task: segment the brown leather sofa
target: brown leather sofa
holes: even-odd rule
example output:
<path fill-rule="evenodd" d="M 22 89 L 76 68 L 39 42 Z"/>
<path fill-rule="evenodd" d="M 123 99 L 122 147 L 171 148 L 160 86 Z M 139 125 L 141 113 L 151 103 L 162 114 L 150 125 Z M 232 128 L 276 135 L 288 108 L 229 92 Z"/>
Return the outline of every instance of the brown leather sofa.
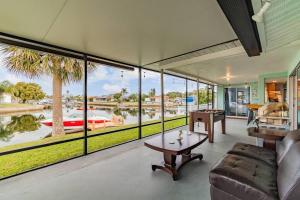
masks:
<path fill-rule="evenodd" d="M 283 200 L 300 200 L 300 135 L 297 130 L 288 134 L 277 146 L 276 152 L 274 151 L 252 145 L 242 143 L 238 143 L 228 152 L 226 156 L 215 165 L 210 172 L 209 177 L 211 185 L 211 200 L 272 200 L 276 199 Z"/>

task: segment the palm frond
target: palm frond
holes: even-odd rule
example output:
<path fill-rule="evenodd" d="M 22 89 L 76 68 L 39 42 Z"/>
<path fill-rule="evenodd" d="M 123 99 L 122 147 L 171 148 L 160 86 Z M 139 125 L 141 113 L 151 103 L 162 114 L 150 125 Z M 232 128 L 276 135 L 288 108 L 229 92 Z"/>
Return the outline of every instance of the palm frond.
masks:
<path fill-rule="evenodd" d="M 41 62 L 41 58 L 40 54 L 36 51 L 28 49 L 16 47 L 14 46 L 7 46 L 2 49 L 2 51 L 5 56 L 5 63 L 8 70 L 12 72 L 17 74 L 21 74 L 27 77 L 32 78 L 38 77 L 42 75 L 44 73 L 44 69 L 42 68 L 40 64 Z"/>
<path fill-rule="evenodd" d="M 12 46 L 1 46 L 1 50 L 5 55 L 5 63 L 8 70 L 16 74 L 20 74 L 30 78 L 34 78 L 39 77 L 45 74 L 52 76 L 53 74 L 58 75 L 65 84 L 72 82 L 77 82 L 83 79 L 84 72 L 84 68 L 83 61 L 76 59 L 57 55 L 48 53 L 43 53 L 33 50 Z M 88 68 L 89 73 L 97 69 L 93 63 L 89 63 Z"/>

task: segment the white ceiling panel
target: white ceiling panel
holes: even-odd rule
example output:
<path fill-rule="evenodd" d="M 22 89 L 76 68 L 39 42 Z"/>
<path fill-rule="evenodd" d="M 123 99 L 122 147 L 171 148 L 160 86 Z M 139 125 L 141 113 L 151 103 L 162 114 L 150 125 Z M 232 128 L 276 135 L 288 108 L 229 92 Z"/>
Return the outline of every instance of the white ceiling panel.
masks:
<path fill-rule="evenodd" d="M 271 51 L 278 48 L 282 47 L 298 40 L 300 40 L 300 0 L 271 0 L 271 5 L 269 9 L 265 12 L 264 16 L 263 23 L 257 23 L 259 31 L 263 46 L 266 51 Z M 259 11 L 263 4 L 260 0 L 252 0 L 253 6 L 254 4 L 254 9 L 256 13 Z"/>
<path fill-rule="evenodd" d="M 45 37 L 51 26 L 54 21 L 65 4 L 66 0 L 0 0 L 0 32 L 2 32 L 40 41 Z"/>
<path fill-rule="evenodd" d="M 267 49 L 270 50 L 283 46 L 295 41 L 300 40 L 300 0 L 272 0 L 270 9 L 266 13 L 264 17 L 265 31 L 266 38 L 267 42 Z"/>
<path fill-rule="evenodd" d="M 275 50 L 257 57 L 249 57 L 246 55 L 240 55 L 229 57 L 225 57 L 217 59 L 201 62 L 195 63 L 188 65 L 175 68 L 173 69 L 178 72 L 189 74 L 201 77 L 206 80 L 213 81 L 220 84 L 233 84 L 257 81 L 260 74 L 288 71 L 295 63 L 293 63 L 299 54 L 300 50 L 300 43 L 294 43 L 296 44 L 286 46 Z M 226 76 L 230 76 L 230 80 L 226 80 Z"/>
<path fill-rule="evenodd" d="M 69 0 L 53 25 L 45 38 L 45 42 L 69 48 L 82 51 L 99 56 L 138 65 L 142 65 L 198 49 L 237 38 L 216 1 L 208 0 L 131 0 Z"/>

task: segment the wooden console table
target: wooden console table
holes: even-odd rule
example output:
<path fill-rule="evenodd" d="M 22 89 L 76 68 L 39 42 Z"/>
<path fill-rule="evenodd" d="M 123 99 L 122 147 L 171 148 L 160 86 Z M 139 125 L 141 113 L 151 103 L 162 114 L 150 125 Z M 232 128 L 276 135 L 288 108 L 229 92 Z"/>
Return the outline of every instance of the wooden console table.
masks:
<path fill-rule="evenodd" d="M 145 146 L 146 146 L 152 149 L 163 153 L 164 160 L 163 165 L 152 165 L 152 170 L 160 169 L 172 175 L 173 180 L 178 180 L 178 173 L 182 166 L 191 161 L 195 159 L 202 160 L 203 156 L 202 154 L 197 154 L 191 153 L 191 150 L 203 143 L 208 138 L 206 134 L 196 133 L 185 130 L 182 135 L 183 139 L 181 141 L 177 139 L 179 134 L 178 130 L 166 133 L 165 133 L 148 140 L 144 142 Z M 181 160 L 176 161 L 177 157 L 181 157 Z"/>

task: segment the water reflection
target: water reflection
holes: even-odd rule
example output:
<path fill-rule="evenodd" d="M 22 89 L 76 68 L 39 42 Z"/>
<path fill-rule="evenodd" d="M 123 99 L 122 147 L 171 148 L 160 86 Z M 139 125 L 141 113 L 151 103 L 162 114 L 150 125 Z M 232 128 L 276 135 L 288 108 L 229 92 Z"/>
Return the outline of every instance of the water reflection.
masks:
<path fill-rule="evenodd" d="M 26 142 L 35 141 L 47 137 L 51 132 L 51 127 L 46 126 L 40 123 L 42 120 L 47 119 L 52 117 L 52 109 L 47 109 L 39 112 L 30 114 L 26 113 L 22 114 L 16 114 L 12 116 L 0 116 L 0 147 L 8 146 L 13 144 L 17 144 Z M 117 116 L 121 116 L 124 120 L 124 125 L 133 124 L 138 123 L 138 115 L 139 111 L 138 108 L 132 108 L 108 107 L 94 106 L 89 108 L 88 112 L 88 116 L 101 116 L 106 118 L 111 119 L 113 115 Z M 141 109 L 142 119 L 143 122 L 160 119 L 161 111 L 159 107 L 155 108 L 151 107 Z M 171 117 L 185 114 L 185 107 L 168 108 L 165 112 L 165 117 Z M 63 116 L 67 118 L 71 115 L 75 114 L 83 116 L 83 111 L 77 108 L 69 107 L 64 107 L 63 112 Z"/>
<path fill-rule="evenodd" d="M 5 141 L 10 141 L 10 140 L 13 136 L 12 134 L 17 132 L 20 133 L 35 131 L 39 129 L 41 127 L 40 120 L 44 119 L 46 118 L 42 115 L 40 115 L 37 117 L 33 115 L 29 114 L 24 114 L 26 115 L 16 116 L 12 116 L 10 122 L 4 125 L 2 121 L 0 121 L 0 140 Z"/>

